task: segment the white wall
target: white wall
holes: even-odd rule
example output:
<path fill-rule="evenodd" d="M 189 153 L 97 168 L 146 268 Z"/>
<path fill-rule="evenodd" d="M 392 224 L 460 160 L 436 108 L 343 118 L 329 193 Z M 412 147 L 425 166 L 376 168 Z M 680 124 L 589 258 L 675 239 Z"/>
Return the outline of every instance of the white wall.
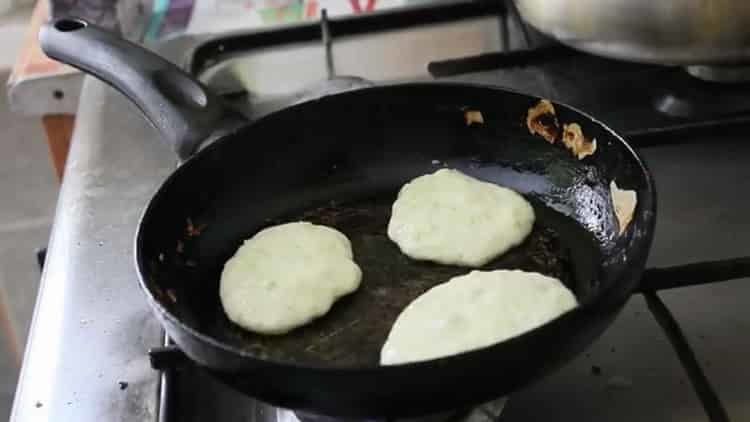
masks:
<path fill-rule="evenodd" d="M 10 68 L 14 63 L 22 42 L 24 38 L 30 18 L 32 9 L 27 5 L 18 9 L 14 4 L 12 10 L 6 12 L 0 15 L 0 47 L 0 70 Z M 2 6 L 2 2 L 11 1 L 15 2 L 20 0 L 0 0 L 0 7 Z M 0 83 L 5 83 L 5 81 L 0 81 Z"/>

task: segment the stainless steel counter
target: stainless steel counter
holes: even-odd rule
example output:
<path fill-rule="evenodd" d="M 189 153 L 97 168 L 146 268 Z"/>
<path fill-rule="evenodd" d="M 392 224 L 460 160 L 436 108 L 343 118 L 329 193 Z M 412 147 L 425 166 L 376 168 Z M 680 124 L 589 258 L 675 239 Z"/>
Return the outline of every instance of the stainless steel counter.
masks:
<path fill-rule="evenodd" d="M 156 133 L 127 101 L 100 82 L 87 77 L 83 88 L 77 122 L 60 196 L 46 262 L 11 418 L 15 421 L 154 421 L 158 377 L 148 364 L 147 349 L 160 343 L 161 333 L 159 325 L 152 317 L 137 283 L 132 254 L 133 235 L 142 207 L 160 181 L 175 165 L 175 157 L 156 140 Z"/>

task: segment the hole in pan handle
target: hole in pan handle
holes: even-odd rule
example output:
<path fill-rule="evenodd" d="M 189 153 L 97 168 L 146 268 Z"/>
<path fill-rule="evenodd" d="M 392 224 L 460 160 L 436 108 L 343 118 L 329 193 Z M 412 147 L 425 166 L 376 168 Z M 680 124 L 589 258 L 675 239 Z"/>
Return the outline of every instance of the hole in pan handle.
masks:
<path fill-rule="evenodd" d="M 50 21 L 42 26 L 39 33 L 40 47 L 49 57 L 77 68 L 111 85 L 136 104 L 146 117 L 160 132 L 163 139 L 167 141 L 181 159 L 186 159 L 205 141 L 236 126 L 242 119 L 226 111 L 221 99 L 183 70 L 156 54 L 121 38 L 105 29 L 76 18 L 63 18 Z"/>

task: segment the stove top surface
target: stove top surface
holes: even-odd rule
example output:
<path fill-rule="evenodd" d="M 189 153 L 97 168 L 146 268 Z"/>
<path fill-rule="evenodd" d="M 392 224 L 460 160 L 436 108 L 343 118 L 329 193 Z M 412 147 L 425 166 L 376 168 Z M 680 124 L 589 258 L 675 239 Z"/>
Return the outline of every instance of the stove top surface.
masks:
<path fill-rule="evenodd" d="M 131 105 L 103 83 L 86 79 L 46 266 L 11 420 L 28 421 L 168 420 L 193 421 L 296 421 L 291 411 L 274 408 L 237 394 L 196 370 L 181 371 L 163 390 L 158 373 L 150 368 L 146 351 L 162 343 L 162 333 L 137 288 L 132 256 L 132 239 L 140 211 L 156 187 L 173 170 L 176 160 Z M 691 79 L 682 69 L 626 64 L 552 48 L 543 68 L 532 64 L 500 68 L 495 63 L 456 70 L 455 63 L 437 64 L 430 69 L 448 79 L 504 86 L 566 102 L 592 113 L 634 141 L 653 173 L 659 198 L 659 213 L 649 266 L 665 266 L 750 255 L 746 234 L 750 232 L 750 199 L 742 192 L 750 181 L 747 112 L 711 110 L 675 117 L 655 109 L 665 94 L 686 95 L 685 85 L 706 97 L 744 91 L 744 85 L 715 86 Z M 616 322 L 587 352 L 551 376 L 510 396 L 500 414 L 491 414 L 491 420 L 705 421 L 707 416 L 679 360 L 641 295 L 634 295 Z M 750 289 L 747 278 L 731 281 L 663 291 L 658 293 L 674 315 L 732 421 L 750 420 L 750 400 L 747 396 L 750 367 L 744 360 L 750 353 L 750 322 L 745 308 Z M 240 109 L 257 100 L 239 97 Z M 277 100 L 265 112 L 285 103 Z"/>
<path fill-rule="evenodd" d="M 744 169 L 750 146 L 743 140 L 750 114 L 744 113 L 744 103 L 731 101 L 749 89 L 745 84 L 714 84 L 692 78 L 684 69 L 619 62 L 583 54 L 558 46 L 514 53 L 494 53 L 433 63 L 427 68 L 440 80 L 468 82 L 499 86 L 562 101 L 589 112 L 639 146 L 656 179 L 660 212 L 649 266 L 666 266 L 747 255 L 750 250 L 737 235 L 750 227 L 741 217 L 750 207 L 750 202 L 734 194 L 750 177 Z M 560 420 L 704 420 L 707 416 L 676 353 L 641 295 L 635 295 L 617 321 L 588 352 L 551 377 L 511 396 L 498 421 L 555 419 Z M 737 337 L 725 324 L 742 319 L 742 294 L 747 288 L 741 279 L 729 282 L 666 291 L 659 294 L 684 328 L 687 340 L 726 408 L 731 420 L 742 420 L 750 409 L 742 398 L 742 355 L 750 349 L 750 341 Z M 228 415 L 253 419 L 255 403 L 218 385 L 189 402 L 218 404 L 208 410 L 188 404 L 179 406 L 180 420 L 197 420 L 222 413 L 224 399 L 236 404 Z M 270 111 L 284 106 L 283 96 L 268 104 L 236 93 L 232 95 L 238 108 L 251 115 L 271 103 Z M 711 357 L 720 353 L 711 338 L 734 352 L 718 366 Z M 727 103 L 718 108 L 706 102 L 705 98 L 720 98 Z M 680 110 L 679 98 L 694 108 Z M 188 377 L 181 388 L 196 384 Z M 723 317 L 715 314 L 720 307 Z"/>
<path fill-rule="evenodd" d="M 588 351 L 551 376 L 510 396 L 497 421 L 553 420 L 662 421 L 666 420 L 703 421 L 708 419 L 687 375 L 667 338 L 652 315 L 642 295 L 633 296 L 617 320 Z M 746 161 L 750 154 L 750 145 L 742 134 L 715 136 L 684 134 L 678 142 L 645 148 L 640 151 L 653 171 L 659 195 L 659 215 L 649 266 L 663 267 L 693 262 L 750 255 L 750 248 L 744 238 L 750 227 L 746 217 L 750 209 L 750 199 L 737 197 L 737 190 L 750 182 Z M 750 338 L 738 334 L 750 328 L 745 309 L 750 287 L 746 279 L 662 291 L 658 293 L 679 323 L 700 364 L 724 405 L 731 420 L 740 421 L 750 417 L 750 403 L 746 397 L 750 368 L 744 361 L 750 350 Z M 212 416 L 220 420 L 265 420 L 258 416 L 258 406 L 265 406 L 234 392 L 199 373 L 184 373 L 177 383 L 176 401 L 177 421 L 199 421 Z"/>

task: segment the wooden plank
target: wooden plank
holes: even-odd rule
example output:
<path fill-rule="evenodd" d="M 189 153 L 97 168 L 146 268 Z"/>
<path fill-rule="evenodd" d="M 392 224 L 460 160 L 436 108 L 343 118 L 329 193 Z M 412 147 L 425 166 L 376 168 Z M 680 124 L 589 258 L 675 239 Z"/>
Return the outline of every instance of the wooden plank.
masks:
<path fill-rule="evenodd" d="M 48 115 L 42 117 L 43 126 L 46 134 L 50 157 L 59 181 L 62 180 L 70 143 L 75 122 L 75 115 Z"/>
<path fill-rule="evenodd" d="M 48 58 L 42 51 L 39 45 L 38 38 L 38 33 L 41 25 L 49 19 L 49 0 L 38 0 L 32 14 L 27 32 L 15 63 L 8 84 L 12 84 L 16 81 L 31 77 L 42 75 L 50 75 L 71 73 L 78 71 L 73 68 Z"/>

